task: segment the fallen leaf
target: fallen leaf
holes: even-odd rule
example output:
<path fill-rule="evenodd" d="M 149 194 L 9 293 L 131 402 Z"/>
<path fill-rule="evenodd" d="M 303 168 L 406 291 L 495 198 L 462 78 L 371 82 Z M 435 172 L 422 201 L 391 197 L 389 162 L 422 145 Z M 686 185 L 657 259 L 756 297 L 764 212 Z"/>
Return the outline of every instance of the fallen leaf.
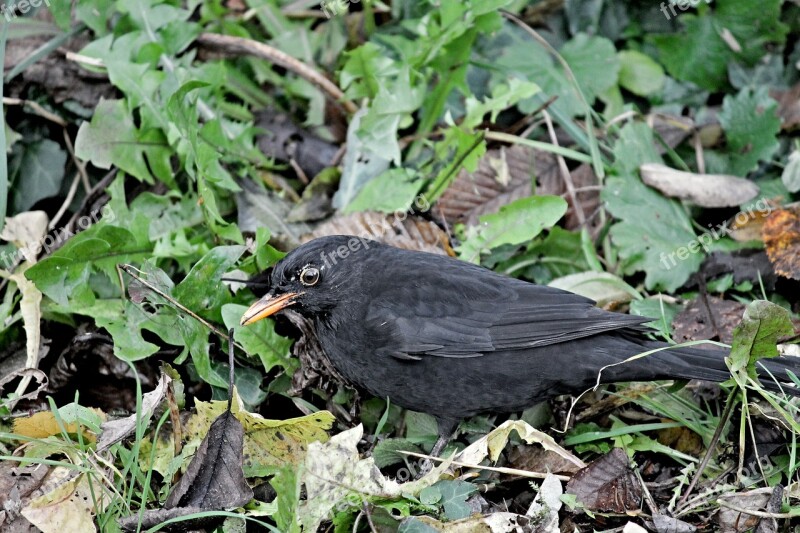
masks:
<path fill-rule="evenodd" d="M 403 249 L 424 251 L 441 255 L 450 254 L 449 237 L 435 223 L 404 213 L 387 215 L 376 212 L 366 211 L 335 217 L 318 226 L 313 232 L 303 236 L 302 241 L 307 242 L 316 238 L 332 235 L 351 235 L 381 242 Z"/>
<path fill-rule="evenodd" d="M 43 495 L 29 501 L 20 514 L 45 533 L 84 532 L 97 531 L 93 520 L 97 510 L 102 511 L 111 500 L 104 487 L 98 484 L 95 476 L 91 485 L 86 474 L 81 474 L 74 470 L 62 467 L 58 467 L 51 470 L 42 486 L 42 490 L 48 489 Z"/>
<path fill-rule="evenodd" d="M 785 131 L 791 131 L 797 129 L 800 124 L 800 82 L 787 90 L 770 89 L 770 96 L 778 102 L 778 115 L 781 119 L 781 128 Z"/>
<path fill-rule="evenodd" d="M 640 166 L 641 179 L 644 183 L 658 190 L 667 196 L 681 199 L 698 206 L 710 208 L 731 207 L 738 206 L 751 200 L 758 195 L 759 189 L 753 182 L 742 178 L 726 175 L 692 173 L 676 170 L 661 164 L 653 163 L 647 163 Z"/>
<path fill-rule="evenodd" d="M 611 452 L 601 457 L 575 474 L 567 484 L 566 492 L 574 495 L 587 509 L 595 511 L 606 511 L 620 513 L 639 513 L 642 497 L 642 489 L 630 466 L 627 454 L 621 448 L 614 448 Z"/>
<path fill-rule="evenodd" d="M 756 527 L 760 520 L 759 517 L 736 510 L 728 508 L 721 505 L 715 517 L 721 531 L 741 533 L 751 530 Z M 762 510 L 769 500 L 771 489 L 757 489 L 749 492 L 728 494 L 721 496 L 721 500 L 742 509 L 753 510 Z"/>
<path fill-rule="evenodd" d="M 593 299 L 599 307 L 607 308 L 614 307 L 631 301 L 637 291 L 616 275 L 610 273 L 589 271 L 565 276 L 552 280 L 548 286 L 565 290 Z"/>
<path fill-rule="evenodd" d="M 561 496 L 563 495 L 563 489 L 561 483 L 555 476 L 549 474 L 539 486 L 539 490 L 527 512 L 526 515 L 532 518 L 543 531 L 557 531 L 559 523 L 559 512 L 562 506 Z"/>
<path fill-rule="evenodd" d="M 27 211 L 19 214 L 15 216 L 6 218 L 4 227 L 0 233 L 0 239 L 13 243 L 23 255 L 28 262 L 35 263 L 39 252 L 41 251 L 41 243 L 47 233 L 48 219 L 47 213 L 43 211 Z"/>
<path fill-rule="evenodd" d="M 296 464 L 303 462 L 309 444 L 316 441 L 328 441 L 327 431 L 332 426 L 334 419 L 333 415 L 327 411 L 320 411 L 306 416 L 283 420 L 270 420 L 244 410 L 239 395 L 235 393 L 231 409 L 233 415 L 242 423 L 244 434 L 244 466 L 248 476 L 256 476 L 267 475 L 276 467 L 289 463 Z M 225 411 L 228 402 L 222 401 L 203 402 L 196 401 L 197 412 L 186 425 L 186 433 L 191 437 L 197 438 L 207 432 L 212 420 Z"/>
<path fill-rule="evenodd" d="M 508 420 L 487 434 L 474 442 L 454 457 L 456 462 L 479 465 L 487 456 L 492 462 L 496 462 L 507 443 L 511 432 L 515 431 L 528 444 L 539 443 L 546 450 L 556 453 L 559 457 L 580 468 L 584 468 L 586 464 L 570 452 L 558 445 L 552 437 L 534 428 L 522 420 Z"/>
<path fill-rule="evenodd" d="M 653 523 L 657 533 L 694 533 L 697 529 L 695 526 L 675 518 L 660 514 L 655 514 L 653 517 Z"/>
<path fill-rule="evenodd" d="M 795 204 L 790 207 L 773 211 L 767 218 L 762 228 L 762 235 L 768 256 L 778 274 L 784 277 L 800 280 L 800 205 Z"/>
<path fill-rule="evenodd" d="M 740 323 L 745 306 L 739 302 L 723 299 L 708 295 L 707 299 L 712 316 L 708 317 L 708 311 L 701 298 L 695 298 L 686 305 L 681 312 L 677 314 L 672 323 L 674 340 L 678 343 L 689 341 L 715 339 L 730 345 L 733 339 L 733 329 Z"/>
<path fill-rule="evenodd" d="M 138 412 L 125 418 L 114 420 L 104 423 L 101 427 L 102 431 L 97 449 L 98 453 L 107 449 L 112 445 L 120 441 L 133 432 L 138 423 L 146 423 L 152 416 L 155 409 L 164 399 L 168 384 L 173 380 L 168 375 L 162 374 L 155 389 L 143 395 L 141 405 L 141 410 Z"/>
<path fill-rule="evenodd" d="M 184 474 L 171 491 L 162 509 L 150 510 L 122 518 L 118 522 L 121 528 L 127 531 L 136 530 L 140 520 L 142 528 L 150 528 L 165 520 L 211 510 L 228 510 L 243 506 L 253 498 L 253 491 L 246 483 L 242 467 L 244 430 L 241 424 L 230 411 L 226 411 L 215 419 Z M 204 527 L 221 520 L 221 517 L 213 517 L 210 522 L 208 518 L 181 522 L 181 530 L 190 530 L 199 527 Z"/>
<path fill-rule="evenodd" d="M 417 495 L 424 489 L 433 485 L 450 466 L 450 460 L 445 460 L 433 468 L 419 479 L 400 484 L 383 476 L 375 464 L 373 458 L 360 459 L 357 445 L 363 435 L 363 427 L 359 425 L 334 436 L 327 443 L 317 442 L 311 443 L 305 460 L 301 482 L 305 484 L 307 497 L 297 508 L 297 516 L 305 531 L 316 531 L 319 524 L 328 517 L 332 509 L 351 506 L 362 507 L 364 498 L 376 497 L 390 499 L 397 498 L 403 495 Z"/>
<path fill-rule="evenodd" d="M 244 428 L 231 412 L 226 411 L 214 420 L 207 434 L 189 465 L 186 472 L 171 492 L 165 503 L 165 508 L 194 507 L 219 510 L 240 507 L 252 499 L 253 493 L 245 481 L 242 467 L 243 457 Z"/>

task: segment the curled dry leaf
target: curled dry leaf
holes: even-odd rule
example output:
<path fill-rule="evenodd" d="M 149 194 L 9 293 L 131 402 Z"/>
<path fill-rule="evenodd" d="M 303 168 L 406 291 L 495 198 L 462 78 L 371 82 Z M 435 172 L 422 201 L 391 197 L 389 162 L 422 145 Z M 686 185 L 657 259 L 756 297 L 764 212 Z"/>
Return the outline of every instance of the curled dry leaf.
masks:
<path fill-rule="evenodd" d="M 120 441 L 128 435 L 132 433 L 138 423 L 143 423 L 150 419 L 155 409 L 164 400 L 168 384 L 173 380 L 168 375 L 162 374 L 157 386 L 154 390 L 143 395 L 140 411 L 128 417 L 103 423 L 101 427 L 102 431 L 97 448 L 98 452 L 108 449 L 112 445 Z"/>
<path fill-rule="evenodd" d="M 778 274 L 785 277 L 800 280 L 800 204 L 794 204 L 784 209 L 775 210 L 768 216 L 762 228 L 762 235 L 768 256 Z"/>
<path fill-rule="evenodd" d="M 615 448 L 609 453 L 593 462 L 575 474 L 567 484 L 566 492 L 574 495 L 587 509 L 595 511 L 607 511 L 621 513 L 634 513 L 639 510 L 642 498 L 642 489 L 633 471 L 630 466 L 627 454 L 621 448 Z"/>
<path fill-rule="evenodd" d="M 443 255 L 447 254 L 452 255 L 448 236 L 434 223 L 403 213 L 386 215 L 382 213 L 366 211 L 353 213 L 348 215 L 335 217 L 319 226 L 312 232 L 303 237 L 301 241 L 306 242 L 316 238 L 332 235 L 352 235 L 374 240 L 403 249 L 424 251 Z"/>
<path fill-rule="evenodd" d="M 510 420 L 503 423 L 486 435 L 475 441 L 456 456 L 454 460 L 458 462 L 475 465 L 479 464 L 488 457 L 492 462 L 496 462 L 507 443 L 511 432 L 515 431 L 527 444 L 540 443 L 543 448 L 556 454 L 561 458 L 579 468 L 584 468 L 586 464 L 567 450 L 557 444 L 552 437 L 534 428 L 522 420 Z"/>
<path fill-rule="evenodd" d="M 539 195 L 564 195 L 570 205 L 566 220 L 566 228 L 578 228 L 578 218 L 575 212 L 556 158 L 553 154 L 517 145 L 489 150 L 479 163 L 478 168 L 473 174 L 463 170 L 443 194 L 433 209 L 434 215 L 449 224 L 463 223 L 469 226 L 478 224 L 480 216 L 497 212 L 501 207 L 521 198 L 528 197 L 532 194 L 534 181 L 536 185 L 535 193 Z M 582 165 L 569 172 L 574 186 L 578 190 L 598 184 L 590 165 Z M 597 189 L 576 192 L 585 218 L 589 218 L 599 204 Z"/>
<path fill-rule="evenodd" d="M 640 173 L 643 182 L 661 192 L 667 196 L 681 199 L 702 207 L 714 208 L 738 206 L 751 200 L 757 196 L 759 189 L 754 183 L 748 180 L 734 176 L 713 174 L 698 174 L 676 170 L 661 164 L 648 163 L 640 166 Z"/>

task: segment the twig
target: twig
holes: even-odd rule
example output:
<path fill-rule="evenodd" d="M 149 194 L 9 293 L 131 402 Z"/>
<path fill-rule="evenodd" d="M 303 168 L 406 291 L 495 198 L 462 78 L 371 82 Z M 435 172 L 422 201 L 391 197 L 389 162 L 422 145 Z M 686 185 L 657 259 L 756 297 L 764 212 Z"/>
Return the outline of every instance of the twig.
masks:
<path fill-rule="evenodd" d="M 790 518 L 795 518 L 799 516 L 795 513 L 778 513 L 754 510 L 746 509 L 729 503 L 722 500 L 717 500 L 716 504 L 744 514 L 762 518 L 773 518 L 777 519 Z"/>
<path fill-rule="evenodd" d="M 570 198 L 572 202 L 572 206 L 577 216 L 580 227 L 584 227 L 586 221 L 584 211 L 575 191 L 575 187 L 569 170 L 563 156 L 556 154 L 556 159 Z M 542 110 L 542 114 L 544 118 L 551 141 L 555 146 L 559 146 L 558 141 L 550 115 L 546 110 Z"/>
<path fill-rule="evenodd" d="M 77 187 L 81 180 L 81 176 L 80 172 L 76 172 L 67 194 L 66 198 L 55 215 L 48 225 L 48 230 L 53 231 L 65 213 L 74 198 L 77 191 Z"/>
<path fill-rule="evenodd" d="M 265 59 L 291 71 L 318 87 L 332 99 L 343 106 L 347 112 L 353 114 L 358 111 L 358 107 L 351 101 L 347 99 L 339 87 L 314 69 L 302 62 L 275 48 L 251 39 L 211 33 L 202 33 L 196 41 L 201 44 L 219 49 L 229 53 L 242 53 Z"/>
<path fill-rule="evenodd" d="M 487 470 L 500 473 L 538 479 L 546 479 L 549 474 L 562 481 L 568 481 L 572 478 L 568 476 L 553 474 L 534 472 L 512 468 L 504 467 L 496 467 L 464 463 L 456 461 L 451 461 L 452 465 L 468 468 L 473 468 L 483 470 Z M 401 450 L 399 453 L 415 457 L 442 462 L 448 461 L 447 459 L 414 452 Z"/>
<path fill-rule="evenodd" d="M 689 496 L 697 484 L 705 468 L 710 461 L 713 452 L 731 415 L 734 404 L 734 399 L 736 391 L 734 390 L 729 395 L 724 409 L 714 434 L 710 442 L 706 452 L 697 469 L 693 478 L 677 506 L 678 509 L 682 508 L 685 504 Z"/>
<path fill-rule="evenodd" d="M 83 182 L 85 192 L 88 194 L 91 189 L 91 186 L 86 168 L 86 163 L 80 160 L 76 155 L 74 151 L 74 147 L 68 132 L 64 127 L 63 132 L 66 147 L 77 168 Z"/>
<path fill-rule="evenodd" d="M 147 281 L 137 274 L 138 269 L 130 265 L 124 264 L 118 264 L 117 269 L 123 271 L 140 283 L 145 286 L 159 296 L 166 300 L 172 305 L 196 320 L 215 333 L 221 338 L 227 338 L 227 334 L 182 304 L 174 298 L 153 284 Z M 233 342 L 233 345 L 245 351 L 243 347 Z"/>

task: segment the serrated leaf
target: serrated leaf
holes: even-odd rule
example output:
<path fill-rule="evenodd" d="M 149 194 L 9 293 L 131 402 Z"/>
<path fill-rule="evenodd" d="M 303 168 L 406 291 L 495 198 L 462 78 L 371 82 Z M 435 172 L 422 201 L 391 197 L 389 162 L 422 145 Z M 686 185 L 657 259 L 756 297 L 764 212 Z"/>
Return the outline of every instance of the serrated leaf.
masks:
<path fill-rule="evenodd" d="M 777 114 L 777 102 L 770 97 L 765 86 L 754 91 L 749 88 L 744 89 L 734 96 L 730 95 L 725 96 L 719 119 L 724 130 L 727 143 L 727 149 L 730 154 L 730 173 L 742 176 L 757 168 L 759 161 L 768 161 L 779 148 L 777 135 L 780 130 L 781 121 Z"/>
<path fill-rule="evenodd" d="M 654 151 L 652 130 L 644 124 L 630 124 L 624 127 L 614 148 L 616 160 L 614 165 L 620 174 L 609 178 L 601 195 L 609 210 L 619 221 L 612 226 L 610 232 L 614 244 L 618 247 L 624 270 L 627 275 L 641 270 L 646 273 L 645 286 L 649 289 L 659 288 L 672 292 L 685 283 L 699 267 L 703 257 L 699 247 L 695 253 L 678 254 L 679 249 L 695 241 L 696 237 L 687 214 L 678 202 L 666 198 L 643 183 L 635 173 L 641 164 L 649 162 L 661 162 L 660 156 Z"/>
<path fill-rule="evenodd" d="M 759 359 L 778 356 L 777 341 L 783 337 L 788 337 L 794 334 L 794 329 L 789 312 L 782 307 L 764 300 L 756 300 L 748 305 L 743 316 L 742 321 L 734 330 L 730 357 L 731 363 L 731 371 L 736 372 L 745 369 L 751 377 L 756 378 L 755 364 Z"/>
<path fill-rule="evenodd" d="M 545 228 L 552 226 L 566 213 L 567 205 L 565 200 L 557 196 L 535 196 L 517 200 L 500 208 L 499 213 L 481 216 L 479 225 L 468 228 L 466 239 L 458 249 L 458 253 L 462 259 L 472 262 L 478 262 L 481 253 L 506 244 L 516 245 L 524 243 L 534 238 Z"/>

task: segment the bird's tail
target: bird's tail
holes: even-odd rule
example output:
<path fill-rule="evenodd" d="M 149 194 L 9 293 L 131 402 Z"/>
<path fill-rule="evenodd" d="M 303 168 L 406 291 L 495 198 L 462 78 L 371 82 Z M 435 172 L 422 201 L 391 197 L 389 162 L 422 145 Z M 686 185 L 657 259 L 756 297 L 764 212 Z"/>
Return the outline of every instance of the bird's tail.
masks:
<path fill-rule="evenodd" d="M 697 379 L 718 382 L 726 381 L 732 376 L 724 360 L 729 354 L 728 350 L 687 347 L 673 347 L 666 343 L 647 341 L 638 341 L 640 351 L 632 354 L 630 344 L 626 347 L 629 355 L 621 359 L 617 353 L 617 363 L 605 368 L 601 373 L 600 382 L 605 383 L 620 381 L 640 381 L 681 378 L 686 379 Z M 784 392 L 800 397 L 800 389 L 795 386 L 788 372 L 800 375 L 800 357 L 783 356 L 778 358 L 762 359 L 756 364 L 762 386 L 766 389 L 775 392 Z M 635 359 L 630 358 L 661 348 L 666 348 Z"/>

